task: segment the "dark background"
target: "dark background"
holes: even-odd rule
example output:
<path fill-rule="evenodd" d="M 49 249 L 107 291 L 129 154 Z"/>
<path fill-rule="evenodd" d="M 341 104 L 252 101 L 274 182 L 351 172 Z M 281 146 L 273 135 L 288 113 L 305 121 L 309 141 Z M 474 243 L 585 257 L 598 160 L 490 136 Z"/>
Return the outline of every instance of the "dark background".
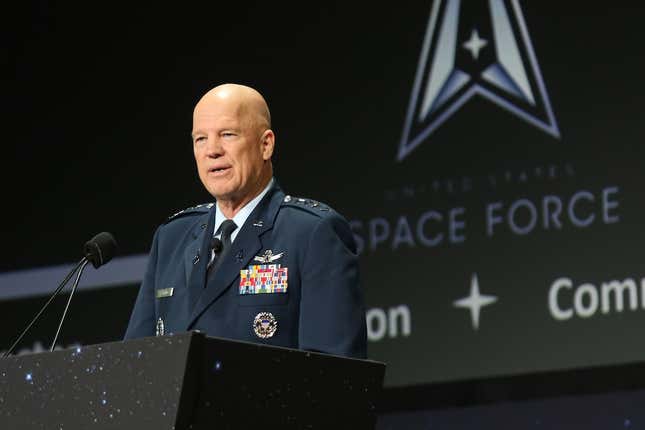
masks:
<path fill-rule="evenodd" d="M 387 308 L 405 304 L 412 314 L 412 334 L 370 342 L 370 358 L 388 362 L 387 385 L 399 386 L 639 361 L 645 352 L 641 330 L 645 320 L 644 308 L 558 323 L 547 314 L 547 289 L 556 278 L 568 276 L 576 285 L 632 278 L 638 282 L 645 276 L 642 256 L 644 204 L 641 196 L 644 125 L 645 73 L 641 30 L 645 7 L 627 3 L 526 1 L 520 3 L 562 137 L 558 140 L 481 97 L 474 97 L 402 162 L 395 160 L 432 1 L 416 1 L 382 5 L 370 2 L 330 2 L 302 5 L 259 2 L 228 3 L 96 4 L 27 1 L 5 15 L 3 33 L 2 138 L 3 225 L 0 268 L 4 272 L 75 262 L 80 256 L 80 245 L 98 231 L 113 231 L 123 256 L 146 253 L 156 226 L 177 210 L 211 200 L 196 176 L 190 138 L 192 107 L 204 92 L 222 82 L 238 82 L 258 88 L 270 104 L 277 141 L 274 163 L 276 176 L 286 192 L 327 202 L 351 221 L 363 222 L 362 237 L 371 218 L 385 218 L 393 229 L 400 215 L 413 220 L 426 211 L 466 207 L 466 242 L 432 248 L 383 245 L 361 256 L 363 283 L 369 307 Z M 608 186 L 619 187 L 619 223 L 580 229 L 565 223 L 561 231 L 537 229 L 524 237 L 503 232 L 487 238 L 483 221 L 485 204 L 496 201 L 535 200 L 549 193 L 565 198 L 582 189 L 597 195 Z M 124 332 L 137 284 L 79 293 L 64 327 L 61 344 L 94 343 L 118 339 Z M 0 302 L 0 340 L 6 345 L 43 301 L 42 297 Z M 479 330 L 473 330 L 468 312 L 451 305 L 468 294 L 472 273 L 477 273 L 482 293 L 497 295 L 500 302 L 482 309 Z M 21 346 L 31 348 L 35 341 L 47 342 L 57 317 L 54 311 Z M 518 180 L 520 173 L 550 166 L 558 168 L 556 176 Z M 473 186 L 465 191 L 458 186 L 466 177 Z M 494 187 L 487 180 L 492 174 L 498 181 Z M 509 171 L 514 180 L 502 180 Z"/>

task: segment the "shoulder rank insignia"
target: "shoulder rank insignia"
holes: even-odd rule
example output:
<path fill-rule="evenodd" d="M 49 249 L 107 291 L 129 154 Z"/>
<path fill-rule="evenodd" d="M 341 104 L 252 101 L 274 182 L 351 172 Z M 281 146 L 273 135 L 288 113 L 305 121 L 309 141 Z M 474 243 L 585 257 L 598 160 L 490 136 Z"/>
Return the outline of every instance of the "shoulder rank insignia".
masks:
<path fill-rule="evenodd" d="M 188 214 L 194 212 L 208 212 L 214 205 L 214 203 L 204 203 L 206 204 L 201 204 L 191 207 L 182 210 L 175 213 L 166 219 L 166 223 L 171 221 L 185 214 Z"/>
<path fill-rule="evenodd" d="M 279 259 L 283 256 L 284 252 L 279 253 L 274 255 L 272 251 L 272 250 L 269 249 L 265 251 L 263 255 L 257 256 L 254 257 L 254 261 L 255 261 L 266 264 L 271 263 Z"/>
<path fill-rule="evenodd" d="M 290 205 L 295 206 L 307 207 L 313 209 L 317 209 L 320 211 L 329 211 L 330 209 L 328 206 L 315 200 L 311 199 L 293 197 L 287 194 L 283 200 L 284 203 L 292 204 Z"/>

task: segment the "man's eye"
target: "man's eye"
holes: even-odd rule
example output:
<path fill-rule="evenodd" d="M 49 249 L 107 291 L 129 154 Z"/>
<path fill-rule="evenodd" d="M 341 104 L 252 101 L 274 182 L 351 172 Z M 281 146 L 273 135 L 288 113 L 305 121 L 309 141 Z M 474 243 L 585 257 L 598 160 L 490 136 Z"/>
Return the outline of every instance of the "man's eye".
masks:
<path fill-rule="evenodd" d="M 194 140 L 194 142 L 200 142 L 205 140 L 206 138 L 203 136 L 199 136 L 201 137 L 196 137 Z"/>

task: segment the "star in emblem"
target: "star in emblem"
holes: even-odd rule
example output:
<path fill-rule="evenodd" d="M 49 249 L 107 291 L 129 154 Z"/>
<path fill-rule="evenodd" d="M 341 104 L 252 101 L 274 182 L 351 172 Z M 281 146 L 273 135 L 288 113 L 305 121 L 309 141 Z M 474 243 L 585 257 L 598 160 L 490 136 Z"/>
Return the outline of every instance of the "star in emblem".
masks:
<path fill-rule="evenodd" d="M 478 330 L 479 326 L 479 317 L 481 308 L 497 302 L 498 298 L 496 296 L 480 294 L 477 275 L 476 273 L 472 275 L 471 282 L 470 295 L 464 298 L 457 300 L 453 303 L 454 307 L 470 309 L 472 322 L 474 330 Z"/>
<path fill-rule="evenodd" d="M 480 38 L 477 30 L 473 28 L 470 39 L 462 45 L 463 48 L 471 52 L 474 60 L 477 60 L 481 49 L 488 45 L 488 40 Z"/>

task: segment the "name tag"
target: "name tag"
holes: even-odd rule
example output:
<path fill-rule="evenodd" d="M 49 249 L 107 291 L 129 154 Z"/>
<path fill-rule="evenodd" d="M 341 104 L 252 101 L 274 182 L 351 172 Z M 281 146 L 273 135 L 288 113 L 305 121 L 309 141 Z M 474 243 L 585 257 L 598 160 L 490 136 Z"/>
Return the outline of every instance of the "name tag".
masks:
<path fill-rule="evenodd" d="M 156 299 L 170 297 L 172 296 L 174 292 L 174 288 L 166 288 L 162 289 L 157 289 L 156 292 Z"/>
<path fill-rule="evenodd" d="M 266 294 L 287 293 L 288 287 L 288 267 L 282 268 L 280 264 L 266 264 L 262 265 L 251 265 L 246 269 L 240 271 L 239 295 L 256 294 Z"/>

